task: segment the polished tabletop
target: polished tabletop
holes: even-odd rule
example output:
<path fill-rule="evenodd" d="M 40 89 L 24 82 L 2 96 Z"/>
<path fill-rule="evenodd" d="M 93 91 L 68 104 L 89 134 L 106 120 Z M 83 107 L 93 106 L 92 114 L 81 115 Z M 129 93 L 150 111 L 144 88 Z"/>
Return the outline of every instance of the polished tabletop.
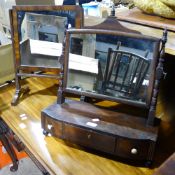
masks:
<path fill-rule="evenodd" d="M 58 82 L 55 80 L 44 78 L 29 78 L 22 80 L 23 86 L 27 86 L 31 89 L 29 93 L 20 98 L 20 103 L 16 106 L 11 106 L 11 102 L 15 89 L 13 84 L 0 88 L 0 107 L 1 115 L 3 119 L 26 146 L 37 159 L 47 170 L 50 174 L 69 175 L 109 175 L 113 174 L 118 175 L 137 175 L 151 175 L 158 166 L 169 156 L 171 148 L 175 144 L 171 144 L 172 146 L 165 147 L 163 144 L 167 142 L 163 139 L 162 147 L 158 145 L 157 152 L 155 158 L 156 160 L 154 164 L 153 168 L 149 168 L 129 165 L 125 163 L 120 162 L 117 158 L 111 157 L 95 151 L 86 149 L 70 143 L 64 142 L 63 140 L 55 138 L 51 136 L 47 136 L 47 137 L 42 134 L 41 121 L 40 117 L 41 115 L 41 110 L 56 101 L 57 98 L 56 93 L 57 95 Z"/>

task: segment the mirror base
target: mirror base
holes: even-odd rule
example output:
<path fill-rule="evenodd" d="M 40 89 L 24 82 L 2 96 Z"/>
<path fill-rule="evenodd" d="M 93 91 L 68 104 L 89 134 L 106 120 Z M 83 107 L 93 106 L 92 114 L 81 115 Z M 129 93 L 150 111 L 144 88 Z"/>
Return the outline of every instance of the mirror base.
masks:
<path fill-rule="evenodd" d="M 147 162 L 152 162 L 154 153 L 155 145 L 157 140 L 158 130 L 158 126 L 147 126 L 145 118 L 140 116 L 138 117 L 114 111 L 103 109 L 98 107 L 93 104 L 88 103 L 81 101 L 67 100 L 62 104 L 53 104 L 42 111 L 41 114 L 42 128 L 53 136 L 90 148 L 112 155 L 122 158 L 126 160 L 133 160 L 137 162 L 143 161 L 145 166 Z M 47 127 L 52 124 L 52 130 Z"/>

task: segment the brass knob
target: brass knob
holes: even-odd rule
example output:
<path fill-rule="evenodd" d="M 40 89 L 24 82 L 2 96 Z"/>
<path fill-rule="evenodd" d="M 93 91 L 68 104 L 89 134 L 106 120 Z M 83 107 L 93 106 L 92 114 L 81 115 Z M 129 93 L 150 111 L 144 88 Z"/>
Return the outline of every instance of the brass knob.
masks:
<path fill-rule="evenodd" d="M 131 154 L 137 154 L 138 152 L 139 151 L 135 148 L 132 148 L 131 150 Z"/>
<path fill-rule="evenodd" d="M 91 138 L 91 134 L 89 134 L 87 136 L 89 140 Z"/>

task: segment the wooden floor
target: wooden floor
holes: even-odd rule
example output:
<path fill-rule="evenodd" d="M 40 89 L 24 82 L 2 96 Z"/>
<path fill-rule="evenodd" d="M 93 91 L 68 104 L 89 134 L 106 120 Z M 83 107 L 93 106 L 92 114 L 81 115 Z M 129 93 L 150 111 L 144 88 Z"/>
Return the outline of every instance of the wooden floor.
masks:
<path fill-rule="evenodd" d="M 159 141 L 157 145 L 154 164 L 152 168 L 148 168 L 130 165 L 120 162 L 119 159 L 98 153 L 92 150 L 88 150 L 84 148 L 63 141 L 52 137 L 47 137 L 43 136 L 41 128 L 40 118 L 40 114 L 41 110 L 56 101 L 57 97 L 57 92 L 58 84 L 57 80 L 50 79 L 44 78 L 37 78 L 29 78 L 22 80 L 24 86 L 29 86 L 30 90 L 29 94 L 25 94 L 21 99 L 19 104 L 15 107 L 10 105 L 15 89 L 14 84 L 11 84 L 5 87 L 0 88 L 0 106 L 1 116 L 12 129 L 36 157 L 44 166 L 51 174 L 68 175 L 151 175 L 155 170 L 166 158 L 172 154 L 175 149 L 175 140 L 174 138 L 175 132 L 173 128 L 169 123 L 163 120 L 161 125 L 160 132 L 160 136 Z M 158 109 L 157 114 L 163 116 L 162 113 L 163 111 L 165 116 L 167 112 L 162 108 L 162 103 L 158 102 Z"/>

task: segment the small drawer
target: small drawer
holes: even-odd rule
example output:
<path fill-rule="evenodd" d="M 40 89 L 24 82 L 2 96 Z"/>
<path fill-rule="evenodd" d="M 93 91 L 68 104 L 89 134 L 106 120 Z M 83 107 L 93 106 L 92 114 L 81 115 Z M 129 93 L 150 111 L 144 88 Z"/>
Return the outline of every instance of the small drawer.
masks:
<path fill-rule="evenodd" d="M 62 122 L 60 122 L 51 118 L 44 116 L 44 129 L 48 132 L 52 134 L 53 136 L 58 137 L 62 137 Z"/>
<path fill-rule="evenodd" d="M 99 150 L 109 153 L 114 153 L 115 143 L 115 137 L 114 137 L 107 135 L 96 132 L 93 131 L 85 128 L 85 129 L 80 128 L 78 127 L 66 124 L 64 126 L 64 136 L 66 140 L 71 141 L 73 142 L 84 146 L 93 148 Z"/>
<path fill-rule="evenodd" d="M 117 141 L 116 147 L 115 154 L 121 157 L 127 158 L 130 159 L 142 160 L 146 160 L 148 156 L 148 152 L 150 145 L 149 141 L 147 140 L 130 139 L 126 138 L 118 138 Z"/>

